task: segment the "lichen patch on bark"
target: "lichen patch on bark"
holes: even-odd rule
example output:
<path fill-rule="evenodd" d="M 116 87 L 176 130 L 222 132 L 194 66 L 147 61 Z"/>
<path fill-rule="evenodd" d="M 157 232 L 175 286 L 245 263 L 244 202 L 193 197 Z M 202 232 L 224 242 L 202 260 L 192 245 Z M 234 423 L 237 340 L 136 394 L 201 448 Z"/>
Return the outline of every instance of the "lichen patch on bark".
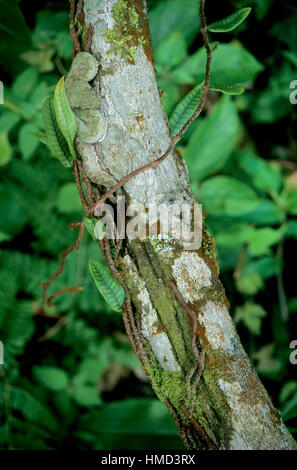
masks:
<path fill-rule="evenodd" d="M 212 275 L 211 271 L 203 259 L 199 257 L 196 252 L 185 251 L 177 258 L 176 258 L 172 266 L 172 273 L 178 288 L 182 295 L 182 296 L 186 303 L 193 303 L 204 296 L 203 288 L 210 287 L 212 283 Z"/>
<path fill-rule="evenodd" d="M 143 336 L 149 343 L 151 349 L 155 357 L 163 369 L 168 371 L 175 372 L 181 371 L 181 368 L 174 356 L 171 344 L 167 335 L 162 326 L 156 310 L 153 306 L 147 289 L 144 282 L 137 271 L 130 257 L 126 254 L 124 261 L 129 272 L 129 282 L 134 284 L 135 291 L 134 292 L 134 298 L 141 311 L 141 316 L 140 320 L 141 332 Z"/>
<path fill-rule="evenodd" d="M 199 315 L 199 323 L 204 326 L 204 333 L 208 341 L 212 346 L 212 348 L 225 350 L 227 353 L 234 354 L 240 353 L 238 340 L 233 323 L 226 307 L 224 304 L 208 301 L 203 306 L 202 312 Z"/>
<path fill-rule="evenodd" d="M 279 434 L 279 423 L 274 423 L 270 418 L 272 407 L 271 403 L 264 401 L 260 394 L 257 402 L 246 400 L 246 391 L 238 381 L 231 382 L 220 379 L 219 384 L 221 389 L 224 393 L 227 401 L 232 411 L 230 415 L 233 430 L 232 435 L 231 448 L 237 449 L 258 450 L 263 450 L 267 448 L 267 442 L 270 442 L 270 450 L 277 449 L 279 450 L 288 448 L 288 442 L 291 438 L 286 428 L 283 426 Z"/>

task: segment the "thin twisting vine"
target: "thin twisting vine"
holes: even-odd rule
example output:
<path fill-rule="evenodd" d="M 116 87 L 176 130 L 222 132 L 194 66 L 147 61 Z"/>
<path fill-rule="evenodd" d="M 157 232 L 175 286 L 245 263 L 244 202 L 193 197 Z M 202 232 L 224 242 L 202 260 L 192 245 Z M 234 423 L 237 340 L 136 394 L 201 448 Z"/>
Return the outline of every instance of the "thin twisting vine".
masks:
<path fill-rule="evenodd" d="M 48 289 L 53 281 L 63 272 L 66 263 L 66 259 L 69 254 L 73 251 L 78 249 L 84 233 L 85 225 L 84 227 L 84 222 L 81 222 L 79 226 L 80 226 L 78 235 L 76 241 L 60 255 L 61 259 L 60 265 L 59 266 L 56 272 L 45 282 L 40 285 L 43 289 L 43 302 L 45 305 L 49 305 L 47 297 Z M 54 294 L 50 296 L 53 297 Z M 57 295 L 54 296 L 55 298 Z"/>
<path fill-rule="evenodd" d="M 190 369 L 187 375 L 186 381 L 188 390 L 192 388 L 194 392 L 195 391 L 202 374 L 204 368 L 205 354 L 205 349 L 202 348 L 200 353 L 197 346 L 197 330 L 198 324 L 196 315 L 183 300 L 177 288 L 174 283 L 170 280 L 170 285 L 177 300 L 180 304 L 185 310 L 188 314 L 191 320 L 192 324 L 192 336 L 191 341 L 192 351 L 195 357 L 195 361 L 193 365 Z M 196 376 L 194 379 L 191 388 L 191 381 L 196 371 Z"/>
<path fill-rule="evenodd" d="M 179 415 L 174 407 L 171 402 L 167 399 L 166 400 L 165 398 L 164 403 L 168 409 L 176 424 L 178 431 L 183 443 L 187 449 L 191 449 L 191 444 L 187 435 L 186 430 L 183 424 Z"/>
<path fill-rule="evenodd" d="M 195 111 L 177 135 L 173 137 L 167 150 L 158 158 L 152 162 L 140 168 L 135 170 L 119 180 L 117 184 L 104 193 L 95 203 L 91 204 L 92 197 L 91 192 L 91 183 L 87 177 L 82 164 L 79 160 L 74 160 L 73 166 L 74 170 L 75 180 L 83 207 L 88 216 L 93 215 L 97 207 L 102 204 L 119 189 L 134 177 L 139 174 L 149 169 L 156 169 L 159 164 L 167 158 L 185 133 L 192 122 L 200 115 L 204 105 L 210 84 L 210 70 L 212 55 L 207 33 L 207 27 L 205 13 L 205 0 L 200 0 L 200 11 L 201 31 L 205 49 L 207 54 L 207 58 L 205 72 L 205 78 L 203 86 L 203 91 L 198 105 Z M 76 0 L 70 0 L 70 30 L 73 38 L 74 56 L 81 51 L 78 33 L 75 23 L 78 18 L 83 12 L 83 1 L 79 0 L 76 7 Z M 65 265 L 67 255 L 74 250 L 78 248 L 84 232 L 84 224 L 82 220 L 80 224 L 80 228 L 77 241 L 61 255 L 61 264 L 56 272 L 47 282 L 42 284 L 44 291 L 44 303 L 46 303 L 48 287 L 57 276 L 62 273 Z M 87 195 L 87 202 L 81 186 L 79 171 L 81 172 L 85 183 Z"/>
<path fill-rule="evenodd" d="M 203 38 L 204 45 L 207 55 L 207 59 L 205 71 L 205 78 L 203 86 L 203 91 L 198 105 L 195 111 L 182 128 L 177 135 L 173 137 L 165 153 L 152 162 L 147 164 L 140 168 L 133 171 L 121 179 L 111 188 L 93 205 L 88 209 L 88 215 L 93 214 L 96 208 L 103 203 L 115 192 L 128 182 L 134 177 L 143 172 L 150 169 L 154 169 L 167 158 L 181 139 L 193 121 L 198 118 L 203 109 L 210 84 L 210 71 L 212 56 L 211 48 L 209 43 L 207 31 L 207 27 L 205 15 L 205 0 L 200 0 L 200 11 L 201 31 Z"/>
<path fill-rule="evenodd" d="M 182 410 L 190 422 L 193 424 L 194 428 L 207 445 L 208 448 L 212 450 L 218 450 L 218 448 L 210 438 L 201 426 L 197 421 L 189 412 L 186 406 L 182 401 L 180 404 Z"/>
<path fill-rule="evenodd" d="M 77 9 L 75 8 L 76 4 L 75 0 L 70 0 L 70 32 L 73 42 L 72 58 L 74 58 L 76 54 L 81 52 L 81 48 L 80 43 L 78 38 L 78 34 L 76 25 L 76 21 L 79 11 L 79 5 L 82 10 L 82 2 L 78 2 Z"/>
<path fill-rule="evenodd" d="M 200 10 L 201 32 L 207 56 L 203 89 L 198 106 L 195 111 L 182 128 L 177 135 L 173 136 L 167 149 L 162 155 L 155 160 L 133 171 L 121 179 L 111 188 L 102 195 L 98 200 L 94 200 L 91 183 L 80 160 L 74 160 L 73 167 L 75 181 L 84 211 L 86 216 L 94 216 L 94 211 L 111 196 L 134 177 L 143 172 L 150 169 L 154 170 L 169 156 L 194 120 L 200 115 L 205 103 L 210 84 L 210 70 L 212 54 L 208 38 L 205 14 L 205 0 L 200 0 Z M 111 274 L 121 285 L 125 292 L 125 299 L 122 310 L 125 328 L 130 342 L 135 353 L 148 373 L 150 368 L 149 353 L 145 348 L 139 324 L 135 321 L 130 294 L 116 266 L 117 258 L 122 246 L 123 240 L 119 240 L 115 248 L 115 257 L 113 257 L 109 240 L 105 238 L 97 242 L 105 259 Z M 179 403 L 185 416 L 190 423 L 194 431 L 183 423 L 177 411 L 169 400 L 165 399 L 164 402 L 176 423 L 180 435 L 186 448 L 191 449 L 196 448 L 195 439 L 196 433 L 209 449 L 217 449 L 216 446 L 187 408 L 184 402 Z M 195 361 L 187 375 L 186 381 L 195 391 L 203 371 L 205 354 L 204 348 L 199 351 L 197 345 L 197 319 L 195 314 L 183 300 L 175 284 L 171 281 L 171 288 L 177 300 L 190 317 L 192 324 L 192 338 L 191 343 Z M 67 289 L 59 289 L 47 298 L 48 289 L 51 284 L 63 271 L 67 255 L 74 250 L 78 249 L 84 233 L 85 225 L 82 221 L 70 225 L 71 228 L 79 227 L 79 232 L 75 243 L 61 254 L 61 262 L 56 272 L 42 286 L 44 291 L 43 302 L 48 305 L 60 294 L 75 292 L 82 289 L 78 286 Z M 82 51 L 82 47 L 80 39 L 81 33 L 79 29 L 79 24 L 83 24 L 83 0 L 70 0 L 70 31 L 73 41 L 73 57 Z M 84 43 L 83 50 L 90 51 L 93 30 L 89 26 Z"/>

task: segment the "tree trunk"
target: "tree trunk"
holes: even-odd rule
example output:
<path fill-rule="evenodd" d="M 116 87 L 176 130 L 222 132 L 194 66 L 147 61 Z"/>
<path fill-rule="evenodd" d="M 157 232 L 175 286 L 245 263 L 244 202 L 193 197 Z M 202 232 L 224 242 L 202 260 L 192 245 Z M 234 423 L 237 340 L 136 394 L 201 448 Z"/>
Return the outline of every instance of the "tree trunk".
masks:
<path fill-rule="evenodd" d="M 175 420 L 184 443 L 189 449 L 297 449 L 296 444 L 270 400 L 240 342 L 228 310 L 228 304 L 223 287 L 218 279 L 218 264 L 213 240 L 203 227 L 202 244 L 199 249 L 186 250 L 172 237 L 151 236 L 136 240 L 127 240 L 115 265 L 132 298 L 134 320 L 130 318 L 127 325 L 134 339 L 134 345 L 157 395 L 168 407 Z M 99 71 L 92 85 L 99 99 L 107 124 L 105 137 L 99 143 L 76 142 L 86 172 L 92 183 L 102 190 L 102 186 L 108 187 L 132 171 L 154 160 L 164 153 L 170 142 L 167 118 L 163 111 L 156 82 L 145 0 L 84 0 L 83 31 L 92 31 L 90 51 L 99 63 Z M 131 179 L 124 187 L 126 201 L 144 204 L 166 204 L 170 210 L 175 202 L 194 204 L 194 199 L 189 183 L 185 162 L 174 150 L 156 169 L 149 169 Z M 199 375 L 205 351 L 205 362 L 200 381 Z M 192 336 L 194 326 L 196 337 L 194 343 Z"/>

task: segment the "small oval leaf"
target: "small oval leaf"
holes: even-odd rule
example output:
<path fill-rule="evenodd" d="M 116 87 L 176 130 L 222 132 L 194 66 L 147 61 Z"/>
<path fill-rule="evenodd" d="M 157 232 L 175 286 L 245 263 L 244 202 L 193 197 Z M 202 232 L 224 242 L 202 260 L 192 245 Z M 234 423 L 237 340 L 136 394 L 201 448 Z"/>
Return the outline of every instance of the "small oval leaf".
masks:
<path fill-rule="evenodd" d="M 40 141 L 42 143 L 46 145 L 50 145 L 49 144 L 46 133 L 42 131 L 38 131 L 36 132 L 32 132 L 32 134 L 36 136 Z"/>
<path fill-rule="evenodd" d="M 212 23 L 208 26 L 208 30 L 211 32 L 227 32 L 231 31 L 241 24 L 247 17 L 252 9 L 250 7 L 246 7 L 239 10 L 222 20 Z"/>
<path fill-rule="evenodd" d="M 49 97 L 44 101 L 42 108 L 42 117 L 46 133 L 47 143 L 52 153 L 55 157 L 59 159 L 60 163 L 65 167 L 71 167 L 73 162 L 73 158 L 70 154 L 67 142 L 66 141 L 59 128 L 56 118 L 53 100 L 53 98 Z"/>
<path fill-rule="evenodd" d="M 62 369 L 57 367 L 47 366 L 34 366 L 33 373 L 37 381 L 48 389 L 54 391 L 58 392 L 65 389 L 68 383 L 69 378 L 66 372 Z"/>
<path fill-rule="evenodd" d="M 192 115 L 195 111 L 199 103 L 202 93 L 202 89 L 203 83 L 200 83 L 180 101 L 174 110 L 170 118 L 170 122 L 171 132 L 173 136 L 177 134 Z"/>
<path fill-rule="evenodd" d="M 244 91 L 244 87 L 238 84 L 231 85 L 217 84 L 211 84 L 210 87 L 211 90 L 222 92 L 222 93 L 232 95 L 239 95 L 243 93 Z"/>
<path fill-rule="evenodd" d="M 120 312 L 125 298 L 125 293 L 123 288 L 116 279 L 112 277 L 109 270 L 107 266 L 103 264 L 103 263 L 93 259 L 89 259 L 89 269 L 92 275 L 95 282 L 96 286 L 103 297 L 106 301 L 115 311 Z"/>
<path fill-rule="evenodd" d="M 65 90 L 64 77 L 62 77 L 58 83 L 55 90 L 54 95 L 54 105 L 57 121 L 60 129 L 68 144 L 71 154 L 74 159 L 76 158 L 76 153 L 74 145 L 74 140 L 76 136 L 78 130 L 77 123 L 75 116 L 69 104 L 66 94 Z"/>
<path fill-rule="evenodd" d="M 84 217 L 84 224 L 86 229 L 94 241 L 96 240 L 95 233 L 94 235 L 95 224 L 97 221 L 97 219 L 89 217 L 85 216 L 87 217 Z"/>

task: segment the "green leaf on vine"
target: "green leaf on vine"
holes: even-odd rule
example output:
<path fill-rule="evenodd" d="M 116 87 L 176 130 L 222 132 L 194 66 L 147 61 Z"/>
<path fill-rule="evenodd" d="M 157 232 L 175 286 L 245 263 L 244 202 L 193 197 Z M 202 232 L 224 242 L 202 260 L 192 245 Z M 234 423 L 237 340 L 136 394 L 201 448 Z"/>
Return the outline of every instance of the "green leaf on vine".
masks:
<path fill-rule="evenodd" d="M 76 136 L 78 130 L 77 123 L 75 116 L 69 104 L 66 94 L 65 90 L 64 77 L 62 77 L 58 83 L 55 90 L 54 95 L 54 105 L 57 121 L 60 129 L 68 144 L 73 159 L 76 159 L 76 153 L 74 145 L 74 140 Z"/>
<path fill-rule="evenodd" d="M 89 259 L 89 269 L 92 275 L 95 282 L 96 286 L 103 297 L 106 301 L 115 311 L 120 312 L 125 298 L 125 293 L 123 288 L 116 279 L 113 278 L 107 266 L 103 264 L 103 263 L 93 259 Z"/>
<path fill-rule="evenodd" d="M 42 113 L 42 117 L 46 133 L 46 140 L 49 147 L 52 153 L 55 157 L 59 159 L 60 163 L 65 167 L 72 167 L 73 159 L 69 152 L 69 148 L 67 142 L 64 137 L 59 128 L 55 113 L 53 98 L 49 97 L 43 102 Z M 40 141 L 45 142 L 44 134 Z"/>
<path fill-rule="evenodd" d="M 84 217 L 84 224 L 86 229 L 94 241 L 96 240 L 95 234 L 94 233 L 95 225 L 97 221 L 97 219 L 89 217 L 85 216 L 87 217 Z"/>
<path fill-rule="evenodd" d="M 48 138 L 47 139 L 47 134 L 45 132 L 41 131 L 36 131 L 38 132 L 30 132 L 34 135 L 40 140 L 40 142 L 46 145 L 49 145 Z"/>
<path fill-rule="evenodd" d="M 210 87 L 211 90 L 222 92 L 222 93 L 232 95 L 239 95 L 243 93 L 244 91 L 244 87 L 238 84 L 231 85 L 217 84 L 211 84 Z"/>
<path fill-rule="evenodd" d="M 249 14 L 251 10 L 250 6 L 239 10 L 222 20 L 212 23 L 208 26 L 208 30 L 211 32 L 228 32 L 233 30 L 238 26 L 246 19 Z"/>
<path fill-rule="evenodd" d="M 202 93 L 202 89 L 203 83 L 200 83 L 184 97 L 176 107 L 173 112 L 170 118 L 170 123 L 171 131 L 172 135 L 176 135 L 182 128 L 195 111 L 199 103 Z"/>

